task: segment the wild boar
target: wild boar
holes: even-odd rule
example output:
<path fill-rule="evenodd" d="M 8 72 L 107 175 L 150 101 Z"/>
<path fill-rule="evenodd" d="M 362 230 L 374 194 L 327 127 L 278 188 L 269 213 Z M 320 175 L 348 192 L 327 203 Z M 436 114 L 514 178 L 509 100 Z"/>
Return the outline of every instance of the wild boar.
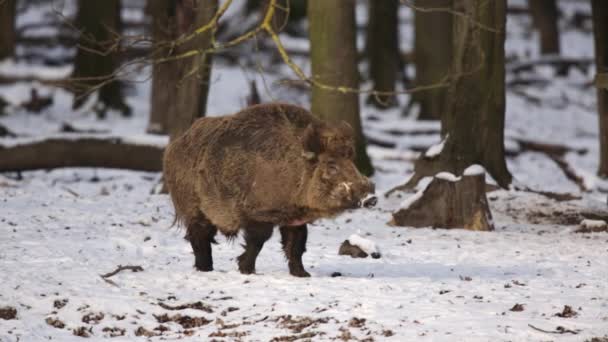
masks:
<path fill-rule="evenodd" d="M 195 257 L 195 268 L 201 271 L 213 271 L 211 243 L 215 243 L 214 237 L 217 230 L 229 237 L 235 237 L 240 230 L 244 229 L 245 251 L 237 260 L 241 274 L 255 273 L 255 261 L 264 243 L 271 237 L 274 225 L 280 227 L 282 246 L 288 262 L 290 274 L 300 277 L 309 277 L 302 263 L 307 237 L 307 224 L 317 219 L 331 217 L 351 208 L 359 206 L 363 197 L 374 191 L 374 184 L 359 173 L 354 164 L 354 134 L 348 123 L 330 124 L 318 119 L 305 109 L 293 105 L 273 103 L 251 106 L 233 115 L 198 119 L 184 134 L 168 145 L 164 157 L 164 179 L 174 205 L 177 219 L 187 227 L 186 239 L 190 241 Z"/>

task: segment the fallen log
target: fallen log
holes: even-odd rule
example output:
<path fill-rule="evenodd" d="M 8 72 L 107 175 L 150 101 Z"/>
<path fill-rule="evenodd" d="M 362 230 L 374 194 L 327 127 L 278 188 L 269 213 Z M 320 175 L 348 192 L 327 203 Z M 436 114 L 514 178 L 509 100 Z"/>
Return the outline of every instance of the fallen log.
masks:
<path fill-rule="evenodd" d="M 8 172 L 69 167 L 85 167 L 112 168 L 145 171 L 161 171 L 163 148 L 159 146 L 142 145 L 126 142 L 120 138 L 50 138 L 45 140 L 11 146 L 0 146 L 0 172 Z"/>
<path fill-rule="evenodd" d="M 585 72 L 594 62 L 594 59 L 585 57 L 581 58 L 572 58 L 557 56 L 546 56 L 535 60 L 519 61 L 512 62 L 507 64 L 506 69 L 507 73 L 518 73 L 532 70 L 535 66 L 549 65 L 559 70 L 560 71 L 569 69 L 573 67 Z"/>

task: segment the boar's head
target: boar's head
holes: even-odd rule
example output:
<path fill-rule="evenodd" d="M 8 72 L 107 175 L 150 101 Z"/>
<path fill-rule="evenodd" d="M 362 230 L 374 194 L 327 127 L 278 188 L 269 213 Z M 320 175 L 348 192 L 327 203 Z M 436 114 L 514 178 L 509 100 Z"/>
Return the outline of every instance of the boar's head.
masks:
<path fill-rule="evenodd" d="M 309 167 L 310 177 L 307 184 L 305 195 L 306 202 L 309 207 L 329 215 L 336 214 L 343 210 L 361 206 L 362 199 L 367 195 L 374 192 L 374 184 L 359 172 L 354 164 L 355 152 L 355 143 L 353 130 L 347 123 L 343 122 L 337 125 L 325 124 L 313 126 L 312 124 L 306 129 L 303 138 L 304 151 L 303 156 L 307 161 Z"/>

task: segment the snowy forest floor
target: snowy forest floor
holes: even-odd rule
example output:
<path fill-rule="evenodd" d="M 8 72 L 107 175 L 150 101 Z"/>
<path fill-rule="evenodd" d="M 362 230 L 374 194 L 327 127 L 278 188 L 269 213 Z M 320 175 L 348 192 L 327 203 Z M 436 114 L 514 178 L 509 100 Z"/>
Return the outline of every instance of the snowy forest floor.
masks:
<path fill-rule="evenodd" d="M 376 207 L 348 212 L 332 220 L 322 220 L 311 225 L 304 265 L 313 276 L 304 280 L 289 276 L 277 233 L 267 242 L 258 259 L 256 276 L 244 276 L 238 272 L 235 259 L 241 252 L 241 239 L 229 242 L 222 238 L 214 248 L 215 272 L 195 272 L 192 253 L 181 229 L 172 227 L 173 211 L 168 196 L 153 192 L 160 178 L 158 173 L 92 169 L 65 169 L 0 175 L 0 308 L 16 308 L 15 320 L 10 311 L 0 309 L 0 341 L 80 341 L 83 335 L 94 341 L 116 336 L 115 340 L 208 340 L 229 341 L 356 340 L 579 341 L 608 335 L 608 233 L 575 234 L 582 219 L 606 219 L 608 183 L 595 177 L 598 160 L 598 132 L 594 90 L 590 85 L 594 67 L 572 68 L 566 77 L 557 76 L 554 68 L 544 64 L 516 73 L 515 66 L 539 60 L 537 34 L 531 34 L 528 16 L 510 15 L 507 40 L 508 82 L 534 84 L 508 88 L 506 138 L 508 165 L 517 183 L 538 190 L 579 195 L 579 200 L 560 202 L 528 192 L 498 190 L 488 194 L 497 230 L 490 232 L 392 227 L 387 224 L 393 211 L 411 194 L 401 193 L 380 200 Z M 0 94 L 15 105 L 27 100 L 31 86 L 54 97 L 54 104 L 37 116 L 18 108 L 0 118 L 0 122 L 20 137 L 0 137 L 0 145 L 10 145 L 53 136 L 71 136 L 58 131 L 65 122 L 77 128 L 103 130 L 142 144 L 166 144 L 166 138 L 145 135 L 149 105 L 149 82 L 133 83 L 127 99 L 135 114 L 128 120 L 115 113 L 100 122 L 90 110 L 72 111 L 69 93 L 31 82 L 0 86 Z M 439 142 L 439 124 L 401 117 L 401 109 L 382 112 L 363 105 L 364 131 L 374 144 L 368 148 L 377 171 L 373 178 L 380 195 L 411 176 L 415 154 Z M 231 113 L 243 107 L 251 79 L 257 80 L 264 100 L 277 99 L 308 105 L 308 95 L 272 85 L 274 81 L 291 76 L 286 66 L 267 66 L 263 79 L 256 69 L 219 63 L 214 68 L 208 111 L 212 115 Z M 586 60 L 593 56 L 591 31 L 570 26 L 576 13 L 589 13 L 588 3 L 561 1 L 563 56 Z M 341 243 L 355 232 L 377 243 L 383 255 L 380 259 L 354 259 L 336 254 Z M 69 76 L 70 66 L 46 66 L 33 62 L 0 62 L 0 75 Z M 576 179 L 569 178 L 551 156 L 531 147 L 530 142 L 564 146 L 569 150 L 562 155 Z M 411 11 L 401 8 L 403 50 L 411 50 Z M 43 17 L 44 4 L 22 12 L 17 25 L 23 27 Z M 139 273 L 126 270 L 105 279 L 101 277 L 121 265 L 141 266 Z M 307 41 L 284 37 L 292 47 L 306 47 Z M 73 49 L 56 48 L 47 53 L 73 55 Z M 36 36 L 51 33 L 33 28 L 21 34 Z M 524 6 L 525 1 L 510 1 L 511 6 Z M 34 53 L 22 45 L 18 54 Z M 295 60 L 306 66 L 304 57 Z"/>

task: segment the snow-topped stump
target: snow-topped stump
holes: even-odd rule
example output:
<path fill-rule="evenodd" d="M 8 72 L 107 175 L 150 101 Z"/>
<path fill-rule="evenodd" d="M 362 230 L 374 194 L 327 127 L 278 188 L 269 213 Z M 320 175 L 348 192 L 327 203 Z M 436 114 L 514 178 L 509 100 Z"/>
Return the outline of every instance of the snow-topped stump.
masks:
<path fill-rule="evenodd" d="M 579 228 L 575 231 L 578 233 L 585 233 L 604 232 L 608 232 L 608 224 L 606 221 L 602 220 L 594 220 L 586 219 L 581 222 Z"/>
<path fill-rule="evenodd" d="M 349 255 L 353 258 L 366 258 L 369 254 L 375 259 L 381 258 L 381 254 L 376 244 L 372 241 L 368 239 L 362 237 L 356 234 L 352 234 L 348 239 L 344 241 L 340 247 L 338 254 L 341 255 Z"/>
<path fill-rule="evenodd" d="M 485 231 L 494 230 L 491 214 L 486 196 L 485 171 L 481 166 L 475 165 L 466 169 L 461 178 L 446 172 L 438 173 L 425 189 L 406 199 L 401 209 L 393 213 L 393 219 L 389 224 L 396 226 L 446 228 L 462 228 L 472 230 Z"/>

